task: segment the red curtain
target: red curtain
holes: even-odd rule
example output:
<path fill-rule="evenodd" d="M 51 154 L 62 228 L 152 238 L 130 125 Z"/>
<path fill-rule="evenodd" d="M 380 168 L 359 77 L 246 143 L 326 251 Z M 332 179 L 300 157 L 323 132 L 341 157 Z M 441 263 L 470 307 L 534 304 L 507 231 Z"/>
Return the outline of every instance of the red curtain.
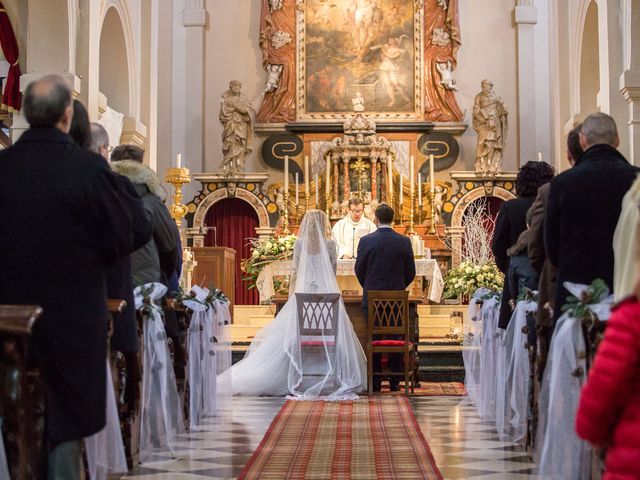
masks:
<path fill-rule="evenodd" d="M 240 269 L 240 263 L 242 259 L 247 258 L 251 255 L 249 239 L 257 237 L 255 228 L 259 226 L 259 220 L 255 211 L 249 203 L 237 198 L 227 198 L 215 203 L 207 212 L 205 220 L 205 226 L 216 227 L 217 245 L 236 249 L 236 277 L 235 302 L 239 305 L 259 305 L 259 297 L 257 289 L 247 289 L 247 282 L 242 280 L 242 273 Z M 214 230 L 209 230 L 205 239 L 205 246 L 214 246 Z"/>
<path fill-rule="evenodd" d="M 12 26 L 6 11 L 2 3 L 0 1 L 0 44 L 3 54 L 10 66 L 2 99 L 2 105 L 10 111 L 19 111 L 21 107 L 20 78 L 21 74 L 19 64 L 19 54 L 18 47 Z"/>

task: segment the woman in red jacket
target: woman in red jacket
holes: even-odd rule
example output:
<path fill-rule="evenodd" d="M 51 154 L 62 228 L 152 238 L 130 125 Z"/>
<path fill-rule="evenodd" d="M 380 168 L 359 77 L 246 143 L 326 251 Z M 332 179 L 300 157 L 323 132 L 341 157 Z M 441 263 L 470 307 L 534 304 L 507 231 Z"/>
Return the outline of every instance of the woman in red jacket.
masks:
<path fill-rule="evenodd" d="M 640 479 L 640 304 L 636 298 L 622 302 L 614 312 L 608 322 L 603 341 L 600 345 L 586 384 L 582 389 L 576 423 L 576 429 L 579 436 L 598 447 L 607 447 L 604 480 L 623 480 Z"/>

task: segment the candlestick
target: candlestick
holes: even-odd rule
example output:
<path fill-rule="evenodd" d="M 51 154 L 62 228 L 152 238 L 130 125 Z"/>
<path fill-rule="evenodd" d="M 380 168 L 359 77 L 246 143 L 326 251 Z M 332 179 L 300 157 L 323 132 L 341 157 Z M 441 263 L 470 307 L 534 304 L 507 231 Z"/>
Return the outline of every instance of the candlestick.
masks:
<path fill-rule="evenodd" d="M 434 155 L 430 153 L 429 160 L 429 173 L 430 189 L 431 195 L 433 200 L 435 192 L 435 183 L 434 162 Z"/>
<path fill-rule="evenodd" d="M 178 153 L 176 156 L 176 168 L 181 168 L 181 153 Z"/>
<path fill-rule="evenodd" d="M 326 166 L 326 175 L 325 192 L 325 196 L 330 196 L 330 179 L 331 161 L 330 157 L 327 157 Z"/>
<path fill-rule="evenodd" d="M 287 192 L 289 188 L 289 156 L 285 154 L 284 161 L 284 191 L 283 193 Z"/>
<path fill-rule="evenodd" d="M 415 162 L 414 155 L 410 156 L 410 170 L 409 175 L 410 179 L 409 184 L 410 182 L 410 198 L 412 198 L 414 194 L 414 186 Z"/>
<path fill-rule="evenodd" d="M 390 196 L 391 197 L 390 201 L 392 204 L 393 190 L 393 182 L 392 161 L 392 157 L 388 157 L 387 161 L 388 171 L 388 181 L 389 185 L 388 185 Z"/>
<path fill-rule="evenodd" d="M 299 172 L 296 172 L 295 177 L 295 203 L 297 209 L 299 202 Z"/>
<path fill-rule="evenodd" d="M 418 173 L 418 206 L 422 206 L 422 182 L 421 173 Z"/>
<path fill-rule="evenodd" d="M 175 189 L 175 193 L 173 197 L 173 203 L 169 208 L 170 215 L 174 219 L 179 230 L 182 224 L 182 220 L 188 212 L 186 205 L 182 204 L 182 200 L 183 196 L 182 191 L 182 185 L 185 184 L 190 183 L 190 174 L 189 169 L 180 167 L 176 168 L 168 168 L 165 177 L 165 181 L 173 185 Z"/>
<path fill-rule="evenodd" d="M 309 158 L 308 156 L 304 156 L 304 168 L 305 188 L 305 196 L 309 196 L 309 179 L 310 175 L 309 166 Z"/>
<path fill-rule="evenodd" d="M 319 207 L 320 202 L 319 199 L 319 176 L 316 172 L 315 179 L 315 198 L 317 207 Z"/>
<path fill-rule="evenodd" d="M 404 174 L 400 173 L 399 180 L 399 205 L 402 206 L 403 204 L 403 175 Z"/>

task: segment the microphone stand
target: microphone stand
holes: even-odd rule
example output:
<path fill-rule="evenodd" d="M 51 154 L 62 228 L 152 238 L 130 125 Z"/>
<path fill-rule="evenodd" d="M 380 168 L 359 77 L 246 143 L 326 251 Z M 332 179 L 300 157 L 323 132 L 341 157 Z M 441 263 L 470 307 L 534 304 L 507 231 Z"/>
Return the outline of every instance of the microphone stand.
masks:
<path fill-rule="evenodd" d="M 356 227 L 353 227 L 352 247 L 352 258 L 355 258 L 355 239 L 356 241 L 355 235 Z"/>

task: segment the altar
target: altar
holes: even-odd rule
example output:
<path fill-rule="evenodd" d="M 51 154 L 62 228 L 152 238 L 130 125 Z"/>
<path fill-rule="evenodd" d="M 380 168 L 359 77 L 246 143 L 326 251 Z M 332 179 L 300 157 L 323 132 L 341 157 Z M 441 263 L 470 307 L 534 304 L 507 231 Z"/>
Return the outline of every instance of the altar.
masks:
<path fill-rule="evenodd" d="M 439 303 L 443 292 L 444 282 L 440 268 L 436 260 L 430 259 L 415 259 L 416 277 L 408 288 L 411 297 L 424 302 Z M 261 273 L 258 283 L 261 301 L 270 299 L 274 294 L 273 283 L 274 277 L 291 275 L 292 260 L 288 259 L 270 263 Z M 362 296 L 362 289 L 355 275 L 355 259 L 338 259 L 336 275 L 339 287 L 344 296 Z"/>

